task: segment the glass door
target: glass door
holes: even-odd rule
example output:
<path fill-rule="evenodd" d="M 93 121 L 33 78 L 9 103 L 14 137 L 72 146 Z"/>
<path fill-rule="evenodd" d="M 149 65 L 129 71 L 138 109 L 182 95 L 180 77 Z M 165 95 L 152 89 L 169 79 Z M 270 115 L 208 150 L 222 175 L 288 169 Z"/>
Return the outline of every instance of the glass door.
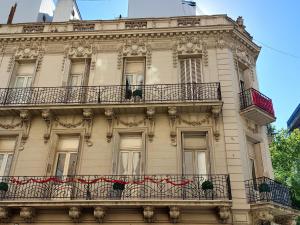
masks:
<path fill-rule="evenodd" d="M 123 82 L 125 86 L 125 92 L 123 96 L 125 97 L 125 100 L 131 100 L 138 101 L 142 99 L 143 99 L 144 84 L 145 70 L 145 59 L 141 58 L 143 59 L 125 59 L 124 75 L 124 79 Z"/>

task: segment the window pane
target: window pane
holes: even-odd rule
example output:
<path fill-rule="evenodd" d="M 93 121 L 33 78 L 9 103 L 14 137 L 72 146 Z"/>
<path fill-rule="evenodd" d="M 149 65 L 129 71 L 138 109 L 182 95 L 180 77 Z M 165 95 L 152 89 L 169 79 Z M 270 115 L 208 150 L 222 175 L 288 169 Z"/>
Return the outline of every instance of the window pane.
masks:
<path fill-rule="evenodd" d="M 124 175 L 128 174 L 128 165 L 129 153 L 127 152 L 120 152 L 119 163 L 119 175 Z"/>
<path fill-rule="evenodd" d="M 3 162 L 4 158 L 4 154 L 0 154 L 0 171 L 1 172 L 2 168 L 3 167 L 5 166 L 1 164 L 5 163 Z M 0 176 L 2 176 L 2 174 L 0 173 Z"/>
<path fill-rule="evenodd" d="M 59 153 L 58 156 L 57 164 L 56 168 L 56 172 L 55 175 L 58 176 L 63 176 L 64 174 L 63 175 L 65 165 L 66 155 L 65 153 Z"/>
<path fill-rule="evenodd" d="M 139 152 L 133 152 L 132 163 L 132 174 L 135 175 L 139 175 L 140 173 L 140 169 L 141 157 L 141 153 Z"/>
<path fill-rule="evenodd" d="M 9 174 L 12 162 L 13 156 L 13 154 L 8 154 L 8 156 L 4 172 L 4 176 L 9 176 Z"/>
<path fill-rule="evenodd" d="M 30 87 L 31 86 L 32 78 L 31 76 L 27 76 L 26 79 L 27 77 L 26 86 L 24 87 Z"/>
<path fill-rule="evenodd" d="M 184 173 L 187 174 L 194 174 L 194 170 L 192 169 L 194 168 L 193 163 L 193 152 L 191 151 L 185 151 L 184 154 Z"/>
<path fill-rule="evenodd" d="M 16 77 L 16 81 L 15 86 L 16 88 L 20 88 L 24 87 L 25 77 Z"/>
<path fill-rule="evenodd" d="M 143 142 L 142 141 L 142 135 L 123 135 L 121 136 L 120 145 L 120 149 L 132 150 L 141 149 L 142 149 Z"/>
<path fill-rule="evenodd" d="M 205 152 L 197 152 L 197 160 L 198 174 L 207 174 L 206 163 L 206 156 Z"/>
<path fill-rule="evenodd" d="M 68 168 L 68 174 L 66 174 L 70 176 L 75 175 L 76 167 L 77 157 L 77 153 L 70 153 L 70 158 Z"/>

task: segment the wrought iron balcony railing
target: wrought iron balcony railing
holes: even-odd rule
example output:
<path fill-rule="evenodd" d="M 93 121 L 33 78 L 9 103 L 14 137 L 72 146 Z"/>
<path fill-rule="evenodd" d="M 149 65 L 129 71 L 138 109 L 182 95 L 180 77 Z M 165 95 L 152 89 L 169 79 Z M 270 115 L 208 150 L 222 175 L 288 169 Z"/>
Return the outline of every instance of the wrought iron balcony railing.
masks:
<path fill-rule="evenodd" d="M 1 177 L 0 190 L 0 201 L 7 201 L 32 199 L 39 200 L 56 200 L 60 199 L 73 200 L 128 200 L 132 199 L 151 200 L 214 200 L 227 200 L 231 199 L 230 179 L 228 175 L 155 175 L 153 176 L 143 175 L 121 176 L 115 175 L 107 176 L 82 176 L 60 177 Z"/>
<path fill-rule="evenodd" d="M 273 117 L 275 117 L 275 115 L 273 107 L 272 100 L 258 91 L 252 88 L 249 89 L 244 91 L 240 93 L 240 109 L 243 110 L 244 110 L 251 106 L 256 106 L 264 111 Z"/>
<path fill-rule="evenodd" d="M 143 85 L 121 85 L 99 86 L 83 86 L 61 87 L 39 87 L 17 88 L 4 88 L 0 89 L 0 106 L 26 105 L 38 105 L 59 104 L 63 105 L 68 104 L 126 104 L 131 103 L 135 104 L 144 103 L 155 103 L 182 102 L 200 102 L 221 100 L 220 83 L 186 83 L 184 84 L 165 84 Z"/>
<path fill-rule="evenodd" d="M 290 207 L 294 207 L 292 202 L 291 193 L 289 189 L 284 185 L 278 182 L 266 177 L 262 177 L 254 180 L 249 180 L 245 181 L 246 191 L 247 196 L 249 204 L 250 203 L 256 203 L 271 202 Z"/>

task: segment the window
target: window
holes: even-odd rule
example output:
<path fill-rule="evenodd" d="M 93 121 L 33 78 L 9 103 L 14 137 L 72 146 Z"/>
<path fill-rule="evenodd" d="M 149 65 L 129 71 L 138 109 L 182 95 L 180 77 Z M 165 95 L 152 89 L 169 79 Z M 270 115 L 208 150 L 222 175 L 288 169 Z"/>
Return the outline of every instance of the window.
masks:
<path fill-rule="evenodd" d="M 143 141 L 142 134 L 125 134 L 120 136 L 119 150 L 118 161 L 118 175 L 140 175 L 141 173 L 141 165 L 142 157 L 143 145 Z"/>
<path fill-rule="evenodd" d="M 86 97 L 86 94 L 85 89 L 82 88 L 82 86 L 87 86 L 88 84 L 90 65 L 90 60 L 88 59 L 82 59 L 84 60 L 80 60 L 72 61 L 71 64 L 70 72 L 68 82 L 68 86 L 69 86 L 66 90 L 66 100 L 67 102 L 76 103 L 84 102 Z"/>
<path fill-rule="evenodd" d="M 197 57 L 198 58 L 183 58 L 179 60 L 180 62 L 180 79 L 182 86 L 182 98 L 185 100 L 201 99 L 203 96 L 203 90 L 202 90 L 198 88 L 194 84 L 203 82 L 202 81 L 201 66 L 201 58 Z"/>
<path fill-rule="evenodd" d="M 11 166 L 13 158 L 14 151 L 16 139 L 14 138 L 1 138 L 0 141 L 0 176 L 9 176 Z"/>
<path fill-rule="evenodd" d="M 198 58 L 184 58 L 180 59 L 180 64 L 181 74 L 180 72 L 181 78 L 181 83 L 200 83 L 202 82 L 201 65 L 201 58 L 197 57 Z"/>
<path fill-rule="evenodd" d="M 132 99 L 137 100 L 143 98 L 143 88 L 145 77 L 145 59 L 143 58 L 135 58 L 129 59 L 125 59 L 124 66 L 124 76 L 123 80 L 125 87 L 125 99 L 129 99 L 134 98 Z"/>
<path fill-rule="evenodd" d="M 75 175 L 76 171 L 77 158 L 78 154 L 79 144 L 79 137 L 77 136 L 71 137 L 73 136 L 68 136 L 70 137 L 60 137 L 58 143 L 57 148 L 56 159 L 55 176 L 71 176 Z"/>
<path fill-rule="evenodd" d="M 69 77 L 68 86 L 84 86 L 88 85 L 89 72 L 90 68 L 90 59 L 83 59 L 85 60 L 72 61 L 71 64 L 71 68 Z"/>
<path fill-rule="evenodd" d="M 20 63 L 19 65 L 18 63 L 17 69 L 15 81 L 14 86 L 16 88 L 22 88 L 31 87 L 35 68 L 35 64 L 33 63 Z"/>
<path fill-rule="evenodd" d="M 247 145 L 249 161 L 249 178 L 255 180 L 256 178 L 257 171 L 256 170 L 256 161 L 255 163 L 256 159 L 255 148 L 255 144 L 248 140 L 247 141 Z"/>
<path fill-rule="evenodd" d="M 189 174 L 201 174 L 205 175 L 209 172 L 208 168 L 209 164 L 208 158 L 208 149 L 206 133 L 183 133 L 182 135 L 183 153 L 183 173 L 188 175 Z"/>

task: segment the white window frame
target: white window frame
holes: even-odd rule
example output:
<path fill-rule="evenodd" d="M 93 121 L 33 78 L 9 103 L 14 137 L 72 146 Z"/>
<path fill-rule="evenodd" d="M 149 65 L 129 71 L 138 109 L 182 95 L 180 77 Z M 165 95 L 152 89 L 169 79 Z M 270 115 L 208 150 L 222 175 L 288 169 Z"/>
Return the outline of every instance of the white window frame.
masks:
<path fill-rule="evenodd" d="M 84 86 L 88 85 L 89 79 L 90 74 L 91 60 L 90 58 L 83 58 L 81 59 L 70 59 L 70 64 L 68 76 L 67 86 L 71 87 L 75 87 Z M 81 62 L 84 63 L 84 69 L 82 74 L 74 73 L 73 75 L 72 71 L 72 68 L 73 64 L 79 63 L 77 62 Z M 81 77 L 81 82 L 79 85 L 73 86 L 71 85 L 72 77 L 74 76 Z"/>
<path fill-rule="evenodd" d="M 55 167 L 54 172 L 54 176 L 57 176 L 57 170 L 59 155 L 62 154 L 66 154 L 66 156 L 64 166 L 64 170 L 62 176 L 69 176 L 68 172 L 69 168 L 70 164 L 69 166 L 71 155 L 72 154 L 76 154 L 77 156 L 77 160 L 78 158 L 78 152 L 74 151 L 57 151 L 56 154 Z M 76 169 L 77 164 L 76 166 L 75 164 L 75 169 Z M 73 171 L 75 172 L 77 171 Z"/>
<path fill-rule="evenodd" d="M 118 175 L 119 169 L 119 160 L 121 148 L 120 150 L 120 144 L 121 136 L 124 135 L 128 135 L 141 134 L 142 140 L 141 158 L 140 171 L 140 175 L 146 174 L 144 173 L 148 171 L 146 171 L 147 155 L 146 135 L 146 130 L 142 128 L 140 128 L 135 129 L 115 129 L 114 132 L 114 144 L 112 168 L 112 174 Z"/>
<path fill-rule="evenodd" d="M 13 162 L 13 160 L 14 152 L 0 152 L 0 155 L 3 155 L 3 158 L 2 163 L 0 169 L 0 177 L 3 176 L 9 176 L 11 167 Z M 8 174 L 6 175 L 4 174 L 6 169 L 7 169 L 7 167 L 8 159 L 11 154 L 12 159 L 11 157 L 11 164 L 9 166 L 8 170 Z"/>
<path fill-rule="evenodd" d="M 193 174 L 196 175 L 203 175 L 210 174 L 210 164 L 209 145 L 208 134 L 204 132 L 198 131 L 200 132 L 181 132 L 182 154 L 182 173 L 185 174 L 185 152 L 192 152 L 193 162 Z M 205 133 L 206 140 L 207 144 L 205 149 L 200 149 L 196 147 L 194 148 L 188 148 L 186 149 L 184 145 L 184 136 L 185 134 L 198 135 L 203 134 Z M 206 174 L 198 174 L 199 169 L 198 166 L 199 163 L 196 163 L 198 159 L 197 160 L 197 156 L 199 152 L 204 152 L 205 154 L 205 160 L 206 158 L 205 164 L 206 170 Z"/>

